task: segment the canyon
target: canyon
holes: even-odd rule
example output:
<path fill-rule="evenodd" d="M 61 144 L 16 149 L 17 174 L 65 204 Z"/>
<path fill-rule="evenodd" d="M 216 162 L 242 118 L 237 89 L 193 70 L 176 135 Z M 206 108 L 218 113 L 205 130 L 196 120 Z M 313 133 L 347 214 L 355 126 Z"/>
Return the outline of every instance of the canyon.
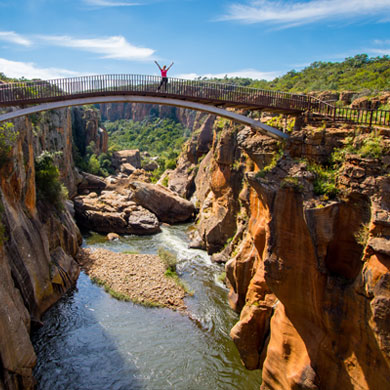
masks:
<path fill-rule="evenodd" d="M 205 249 L 216 262 L 225 264 L 230 307 L 240 314 L 240 319 L 230 332 L 247 370 L 262 369 L 261 390 L 311 389 L 387 389 L 390 385 L 390 137 L 390 130 L 331 124 L 313 125 L 309 123 L 292 131 L 288 142 L 282 143 L 242 126 L 211 116 L 180 109 L 119 104 L 100 106 L 102 118 L 113 120 L 122 118 L 139 120 L 150 114 L 173 116 L 192 130 L 192 137 L 183 147 L 175 169 L 165 172 L 167 188 L 161 185 L 155 206 L 149 197 L 155 186 L 140 179 L 128 183 L 125 174 L 117 190 L 122 208 L 135 208 L 149 217 L 152 233 L 158 228 L 158 221 L 171 223 L 190 218 L 196 207 L 196 220 L 191 233 L 191 247 Z M 99 125 L 99 112 L 87 109 L 65 109 L 45 113 L 36 118 L 17 119 L 18 139 L 7 162 L 0 167 L 2 215 L 1 220 L 5 230 L 1 251 L 0 297 L 2 304 L 0 321 L 0 389 L 33 389 L 35 385 L 32 371 L 37 360 L 30 339 L 30 327 L 39 326 L 42 314 L 76 282 L 80 270 L 75 258 L 82 238 L 72 216 L 72 205 L 59 210 L 48 202 L 37 198 L 34 161 L 44 150 L 61 153 L 55 155 L 61 178 L 75 204 L 76 214 L 88 207 L 93 210 L 100 195 L 108 210 L 115 207 L 109 185 L 94 181 L 95 187 L 82 196 L 79 192 L 91 183 L 74 168 L 72 145 L 75 137 L 86 146 L 93 140 L 96 153 L 107 151 L 107 134 Z M 186 212 L 170 213 L 171 206 L 159 215 L 160 206 L 175 197 L 179 198 Z M 318 191 L 320 175 L 332 176 L 336 190 Z M 382 152 L 372 157 L 362 153 L 363 147 L 379 141 Z M 131 188 L 136 197 L 130 201 L 122 188 Z M 337 163 L 331 164 L 330 157 L 345 151 Z"/>

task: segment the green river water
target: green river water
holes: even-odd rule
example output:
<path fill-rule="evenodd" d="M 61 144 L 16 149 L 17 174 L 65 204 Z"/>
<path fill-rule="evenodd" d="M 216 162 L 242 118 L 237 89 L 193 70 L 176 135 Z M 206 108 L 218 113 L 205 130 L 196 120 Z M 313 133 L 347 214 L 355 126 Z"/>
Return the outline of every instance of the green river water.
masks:
<path fill-rule="evenodd" d="M 217 280 L 224 267 L 212 263 L 204 251 L 189 249 L 186 233 L 188 225 L 164 226 L 161 233 L 153 236 L 129 236 L 113 242 L 106 241 L 103 236 L 95 234 L 85 239 L 84 246 L 101 247 L 115 251 L 133 250 L 142 253 L 157 253 L 159 247 L 163 247 L 178 255 L 178 274 L 194 292 L 194 296 L 186 298 L 186 303 L 193 319 L 168 309 L 142 307 L 128 302 L 121 302 L 112 298 L 101 288 L 93 284 L 85 274 L 81 273 L 77 286 L 48 311 L 43 318 L 45 325 L 33 334 L 33 342 L 38 358 L 38 364 L 35 370 L 39 390 L 164 390 L 168 389 L 187 390 L 229 389 L 258 390 L 260 385 L 260 371 L 248 371 L 242 365 L 237 351 L 229 336 L 229 331 L 238 319 L 238 315 L 231 310 L 227 302 L 227 289 Z"/>

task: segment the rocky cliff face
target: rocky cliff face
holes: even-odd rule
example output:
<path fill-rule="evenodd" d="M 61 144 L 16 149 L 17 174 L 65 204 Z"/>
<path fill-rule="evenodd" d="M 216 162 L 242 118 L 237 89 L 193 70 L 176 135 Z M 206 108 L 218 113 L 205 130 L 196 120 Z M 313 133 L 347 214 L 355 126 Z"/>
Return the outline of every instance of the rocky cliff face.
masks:
<path fill-rule="evenodd" d="M 95 154 L 106 153 L 108 149 L 108 135 L 105 129 L 100 126 L 100 114 L 98 110 L 92 108 L 80 107 L 72 108 L 72 125 L 74 142 L 80 153 L 84 156 L 87 145 L 93 145 L 93 150 Z"/>
<path fill-rule="evenodd" d="M 0 245 L 0 299 L 1 303 L 0 316 L 0 388 L 9 390 L 22 389 L 32 389 L 34 385 L 32 373 L 36 358 L 29 336 L 31 326 L 40 321 L 41 314 L 55 302 L 77 280 L 79 268 L 73 257 L 77 252 L 81 237 L 77 227 L 66 208 L 58 210 L 50 203 L 37 199 L 36 193 L 34 160 L 44 150 L 59 152 L 55 157 L 60 168 L 62 180 L 67 186 L 70 193 L 75 192 L 79 175 L 73 170 L 71 115 L 70 110 L 59 110 L 50 112 L 28 119 L 24 118 L 16 120 L 15 127 L 19 134 L 8 160 L 0 169 L 1 230 L 2 234 Z"/>
<path fill-rule="evenodd" d="M 122 119 L 130 119 L 136 121 L 141 121 L 152 115 L 162 118 L 169 118 L 176 119 L 186 127 L 190 129 L 195 129 L 199 128 L 203 121 L 211 115 L 199 112 L 182 108 L 168 106 L 164 106 L 148 104 L 116 103 L 107 103 L 105 104 L 100 104 L 99 107 L 101 114 L 103 120 L 107 120 L 114 121 Z"/>
<path fill-rule="evenodd" d="M 320 164 L 326 170 L 330 155 L 339 147 L 341 151 L 352 137 L 365 145 L 365 131 L 345 128 L 329 129 L 309 128 L 293 133 L 287 145 L 281 145 L 248 129 L 227 124 L 215 128 L 213 146 L 197 167 L 195 195 L 200 209 L 192 244 L 207 249 L 216 261 L 226 261 L 227 282 L 230 287 L 229 300 L 232 307 L 240 313 L 240 320 L 232 330 L 231 335 L 248 369 L 262 368 L 262 390 L 308 389 L 384 389 L 390 387 L 390 221 L 389 134 L 384 129 L 380 143 L 384 149 L 378 159 L 347 152 L 337 169 L 335 184 L 339 192 L 333 200 L 326 192 L 318 194 Z"/>

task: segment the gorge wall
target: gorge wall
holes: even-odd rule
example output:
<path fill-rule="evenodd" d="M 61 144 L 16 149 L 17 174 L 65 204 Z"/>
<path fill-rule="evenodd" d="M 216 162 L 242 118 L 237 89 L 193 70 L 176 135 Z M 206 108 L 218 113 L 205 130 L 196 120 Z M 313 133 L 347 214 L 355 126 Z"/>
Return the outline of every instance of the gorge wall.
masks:
<path fill-rule="evenodd" d="M 228 121 L 207 115 L 169 107 L 125 104 L 111 105 L 101 105 L 103 119 L 126 119 L 141 120 L 147 115 L 174 116 L 193 131 L 192 137 L 184 147 L 176 169 L 167 173 L 168 187 L 182 196 L 193 200 L 199 212 L 192 235 L 191 246 L 206 249 L 217 262 L 226 263 L 226 282 L 229 288 L 229 304 L 241 317 L 230 333 L 248 370 L 262 368 L 262 390 L 315 389 L 321 390 L 340 389 L 382 390 L 390 387 L 390 209 L 390 135 L 388 130 L 379 130 L 373 135 L 369 130 L 344 127 L 316 128 L 308 126 L 300 131 L 294 131 L 285 145 L 242 126 L 234 126 Z M 58 153 L 54 155 L 61 177 L 71 196 L 75 195 L 81 178 L 73 165 L 72 136 L 81 149 L 93 142 L 96 153 L 107 150 L 107 134 L 99 126 L 99 113 L 94 109 L 64 109 L 16 120 L 15 127 L 20 134 L 7 162 L 0 167 L 0 218 L 4 233 L 0 243 L 0 299 L 3 304 L 0 311 L 0 390 L 32 389 L 35 385 L 32 373 L 36 358 L 30 340 L 30 328 L 40 321 L 41 314 L 72 286 L 80 271 L 73 258 L 80 242 L 80 235 L 66 207 L 60 210 L 37 196 L 34 161 L 45 150 Z M 376 157 L 366 157 L 361 148 L 379 144 L 382 149 Z M 329 158 L 338 151 L 345 151 L 336 167 Z M 322 188 L 321 176 L 334 181 L 335 188 Z"/>
<path fill-rule="evenodd" d="M 154 116 L 161 118 L 170 118 L 178 121 L 191 130 L 197 129 L 206 118 L 213 117 L 208 114 L 196 111 L 172 106 L 167 106 L 147 104 L 117 103 L 108 103 L 97 105 L 101 113 L 102 120 L 117 121 L 115 120 L 126 119 L 136 121 L 141 121 L 147 117 Z"/>
<path fill-rule="evenodd" d="M 230 304 L 241 316 L 231 333 L 247 369 L 262 368 L 262 390 L 308 389 L 390 389 L 390 178 L 388 174 L 390 163 L 390 135 L 388 130 L 380 130 L 372 136 L 367 129 L 338 128 L 318 129 L 308 126 L 305 130 L 293 132 L 287 144 L 283 145 L 258 134 L 247 128 L 234 126 L 219 120 L 214 130 L 213 144 L 209 151 L 190 164 L 191 145 L 197 142 L 197 136 L 190 141 L 181 158 L 186 164 L 187 178 L 195 183 L 195 197 L 199 211 L 191 245 L 206 249 L 216 261 L 225 262 Z M 331 154 L 344 149 L 353 138 L 356 150 L 372 141 L 382 144 L 383 150 L 377 158 L 362 157 L 362 153 L 349 151 L 333 172 L 338 195 L 331 191 L 318 195 L 319 178 L 329 167 Z"/>
<path fill-rule="evenodd" d="M 15 129 L 18 133 L 17 140 L 4 163 L 0 166 L 0 269 L 0 299 L 1 303 L 0 314 L 0 390 L 34 389 L 34 381 L 32 373 L 36 358 L 30 339 L 30 329 L 35 324 L 39 324 L 41 315 L 73 285 L 79 274 L 79 267 L 74 258 L 82 239 L 79 231 L 66 207 L 56 208 L 52 203 L 37 197 L 35 161 L 45 150 L 52 152 L 60 171 L 61 180 L 66 186 L 70 194 L 76 194 L 80 176 L 74 168 L 72 150 L 72 115 L 83 117 L 89 136 L 97 145 L 104 136 L 99 135 L 97 114 L 79 109 L 62 109 L 15 120 Z"/>

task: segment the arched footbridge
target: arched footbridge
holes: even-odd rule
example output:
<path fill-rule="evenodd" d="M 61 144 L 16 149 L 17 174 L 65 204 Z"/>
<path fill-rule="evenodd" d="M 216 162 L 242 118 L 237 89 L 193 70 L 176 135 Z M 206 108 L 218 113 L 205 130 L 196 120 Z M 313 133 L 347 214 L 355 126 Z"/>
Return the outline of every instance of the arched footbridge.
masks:
<path fill-rule="evenodd" d="M 230 109 L 238 109 L 266 111 L 295 115 L 299 115 L 307 112 L 327 118 L 371 125 L 374 124 L 390 126 L 390 111 L 364 110 L 346 108 L 340 109 L 310 96 L 265 90 L 207 81 L 170 78 L 166 89 L 157 90 L 161 78 L 156 76 L 123 74 L 121 75 L 100 75 L 42 81 L 43 80 L 0 84 L 0 107 L 18 107 L 12 111 L 0 115 L 0 122 L 41 111 L 77 105 L 120 102 L 143 103 L 177 106 L 206 112 L 224 117 L 251 126 L 275 138 L 288 138 L 286 134 L 261 122 L 235 112 Z"/>

